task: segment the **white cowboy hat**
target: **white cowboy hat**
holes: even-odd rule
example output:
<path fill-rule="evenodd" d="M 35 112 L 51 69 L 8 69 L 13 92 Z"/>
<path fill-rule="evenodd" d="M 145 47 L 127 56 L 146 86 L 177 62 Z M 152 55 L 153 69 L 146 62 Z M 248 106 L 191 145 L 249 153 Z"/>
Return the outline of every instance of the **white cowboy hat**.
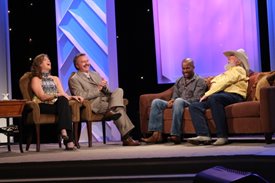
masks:
<path fill-rule="evenodd" d="M 242 63 L 244 67 L 244 68 L 247 72 L 248 73 L 249 73 L 249 69 L 250 69 L 248 61 L 248 57 L 244 49 L 240 48 L 242 49 L 238 49 L 237 51 L 232 50 L 224 52 L 223 54 L 227 57 L 232 56 L 236 56 Z"/>

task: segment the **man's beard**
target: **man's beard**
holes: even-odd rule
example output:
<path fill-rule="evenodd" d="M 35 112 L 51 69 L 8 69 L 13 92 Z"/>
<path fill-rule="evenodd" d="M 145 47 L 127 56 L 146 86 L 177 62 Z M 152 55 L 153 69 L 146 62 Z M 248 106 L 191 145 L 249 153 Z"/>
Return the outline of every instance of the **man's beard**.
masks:
<path fill-rule="evenodd" d="M 233 67 L 236 66 L 236 65 L 232 63 L 229 63 L 224 66 L 225 70 L 228 70 Z"/>

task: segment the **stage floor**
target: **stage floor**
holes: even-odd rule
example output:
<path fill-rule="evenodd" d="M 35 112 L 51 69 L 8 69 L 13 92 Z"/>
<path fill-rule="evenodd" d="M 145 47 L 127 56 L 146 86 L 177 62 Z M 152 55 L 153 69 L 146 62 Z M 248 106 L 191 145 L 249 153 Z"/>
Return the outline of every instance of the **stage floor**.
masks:
<path fill-rule="evenodd" d="M 180 175 L 182 179 L 176 178 L 182 182 L 191 181 L 198 172 L 214 166 L 226 166 L 229 168 L 235 168 L 242 171 L 254 172 L 263 176 L 270 182 L 274 174 L 270 171 L 275 168 L 275 143 L 267 144 L 260 138 L 251 140 L 250 138 L 241 138 L 230 138 L 230 144 L 223 146 L 195 146 L 185 142 L 179 145 L 175 145 L 171 143 L 157 144 L 152 145 L 142 144 L 141 146 L 129 147 L 122 146 L 121 142 L 93 143 L 93 147 L 88 148 L 86 143 L 81 143 L 81 148 L 75 151 L 65 151 L 64 146 L 60 149 L 57 143 L 51 144 L 41 144 L 41 152 L 36 152 L 35 148 L 35 144 L 32 144 L 28 152 L 20 153 L 18 144 L 12 145 L 12 149 L 9 153 L 5 144 L 0 146 L 0 181 L 21 182 L 18 180 L 24 180 L 27 178 L 28 182 L 37 181 L 55 180 L 66 177 L 76 181 L 82 178 L 82 182 L 89 177 L 89 183 L 93 180 L 97 182 L 109 180 L 109 182 L 114 182 L 119 179 L 119 182 L 126 182 L 122 177 L 126 176 L 125 180 L 130 180 L 132 176 L 136 182 L 147 182 L 141 181 L 140 176 L 146 177 L 147 176 L 151 177 L 149 182 L 153 182 L 152 177 L 158 177 L 158 181 L 161 176 L 171 178 Z M 38 167 L 42 170 L 47 170 L 48 174 L 40 174 L 37 168 Z M 60 167 L 65 173 L 60 174 Z M 107 172 L 102 174 L 102 169 Z M 16 177 L 12 172 L 17 172 Z"/>
<path fill-rule="evenodd" d="M 66 160 L 72 161 L 85 160 L 97 160 L 120 159 L 156 158 L 179 157 L 194 157 L 217 156 L 227 156 L 244 155 L 267 156 L 275 156 L 275 143 L 269 144 L 265 144 L 264 142 L 243 140 L 233 141 L 229 144 L 224 146 L 214 146 L 210 145 L 206 146 L 201 145 L 199 146 L 195 146 L 185 142 L 179 145 L 175 145 L 171 143 L 157 144 L 149 145 L 142 143 L 141 146 L 130 147 L 122 146 L 120 142 L 107 142 L 107 144 L 102 144 L 101 142 L 93 143 L 92 147 L 89 149 L 87 143 L 81 143 L 81 148 L 74 151 L 65 151 L 64 146 L 60 149 L 57 143 L 51 144 L 41 144 L 41 152 L 36 152 L 35 148 L 35 144 L 32 144 L 29 151 L 24 151 L 24 153 L 20 153 L 18 145 L 16 144 L 11 147 L 11 152 L 8 152 L 6 145 L 0 145 L 0 163 L 10 163 L 33 162 L 67 161 Z"/>

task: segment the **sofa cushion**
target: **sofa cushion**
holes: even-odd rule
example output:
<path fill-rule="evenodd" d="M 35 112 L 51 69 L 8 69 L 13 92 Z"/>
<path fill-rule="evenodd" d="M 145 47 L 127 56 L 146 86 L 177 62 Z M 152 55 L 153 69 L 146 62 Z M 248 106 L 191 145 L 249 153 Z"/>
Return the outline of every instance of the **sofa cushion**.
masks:
<path fill-rule="evenodd" d="M 251 117 L 259 117 L 260 115 L 260 102 L 256 101 L 247 101 L 245 102 L 241 102 L 232 104 L 225 107 L 225 110 L 227 118 L 239 118 L 246 117 L 244 118 Z"/>
<path fill-rule="evenodd" d="M 256 84 L 258 80 L 258 78 L 260 74 L 261 73 L 255 72 L 253 73 L 251 73 L 249 77 L 248 85 L 247 94 L 247 101 L 252 101 L 254 99 L 255 95 Z"/>
<path fill-rule="evenodd" d="M 275 71 L 274 71 L 268 76 L 266 77 L 268 78 L 266 78 L 270 85 L 271 86 L 275 86 Z"/>
<path fill-rule="evenodd" d="M 253 100 L 258 101 L 260 100 L 260 92 L 261 88 L 270 86 L 269 82 L 267 80 L 267 75 L 262 76 L 264 77 L 260 77 L 262 78 L 258 80 L 255 91 L 255 95 Z"/>
<path fill-rule="evenodd" d="M 257 79 L 257 82 L 255 83 L 256 87 L 255 90 L 255 94 L 253 100 L 258 101 L 260 100 L 260 92 L 261 88 L 270 86 L 270 83 L 274 84 L 273 83 L 272 79 L 274 80 L 273 74 L 274 76 L 275 71 L 270 71 L 272 72 L 264 72 L 260 74 L 259 75 Z"/>
<path fill-rule="evenodd" d="M 169 120 L 167 119 L 172 120 L 172 108 L 166 108 L 163 112 L 163 117 L 165 120 Z"/>

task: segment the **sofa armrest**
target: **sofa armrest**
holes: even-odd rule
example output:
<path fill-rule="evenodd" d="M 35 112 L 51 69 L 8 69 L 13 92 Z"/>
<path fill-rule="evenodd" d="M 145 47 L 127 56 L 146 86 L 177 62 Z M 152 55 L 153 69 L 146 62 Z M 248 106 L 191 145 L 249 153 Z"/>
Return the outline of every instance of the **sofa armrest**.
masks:
<path fill-rule="evenodd" d="M 141 132 L 144 133 L 148 131 L 148 121 L 147 121 L 149 117 L 147 112 L 150 107 L 153 100 L 157 98 L 161 99 L 166 100 L 168 101 L 172 96 L 173 91 L 173 87 L 170 88 L 164 91 L 159 93 L 155 93 L 147 94 L 140 95 L 139 102 L 139 106 L 140 120 L 140 124 Z"/>
<path fill-rule="evenodd" d="M 275 131 L 275 115 L 272 113 L 274 113 L 275 105 L 275 86 L 269 86 L 271 87 L 267 87 L 261 88 L 260 93 L 260 109 L 261 121 L 263 125 L 263 128 L 266 133 Z"/>

